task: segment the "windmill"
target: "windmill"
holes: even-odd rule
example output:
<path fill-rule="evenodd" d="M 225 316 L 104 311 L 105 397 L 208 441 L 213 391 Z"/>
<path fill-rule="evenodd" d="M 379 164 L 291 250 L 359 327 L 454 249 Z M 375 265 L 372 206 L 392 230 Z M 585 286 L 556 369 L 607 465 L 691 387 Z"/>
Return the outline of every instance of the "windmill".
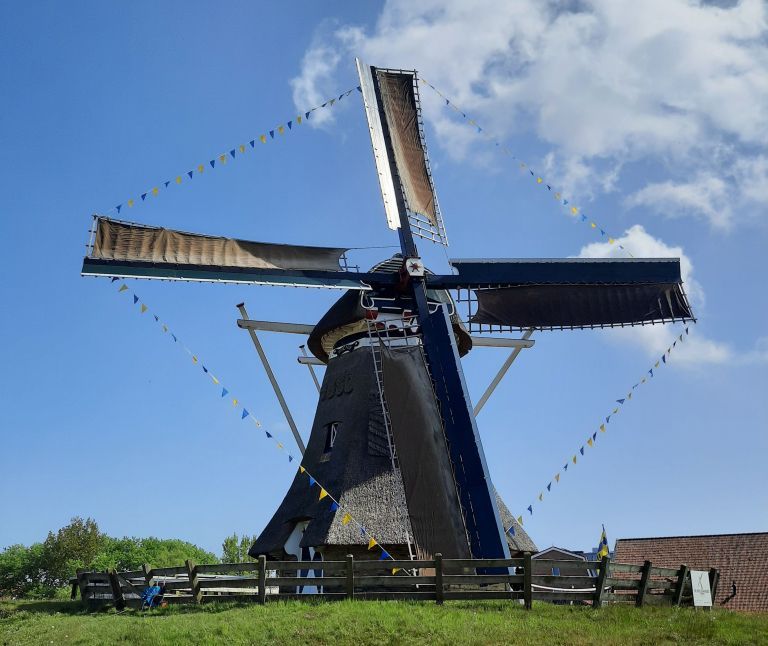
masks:
<path fill-rule="evenodd" d="M 346 249 L 262 243 L 206 236 L 95 217 L 92 244 L 83 263 L 82 275 L 258 284 L 342 289 L 346 292 L 316 325 L 251 321 L 242 306 L 239 324 L 254 336 L 257 329 L 305 333 L 315 361 L 326 365 L 317 411 L 306 449 L 292 424 L 305 464 L 360 519 L 397 558 L 399 546 L 422 558 L 440 552 L 447 557 L 509 558 L 511 545 L 530 551 L 532 544 L 519 526 L 513 541 L 505 530 L 512 519 L 493 487 L 459 358 L 490 332 L 527 331 L 524 340 L 502 339 L 497 343 L 525 348 L 532 329 L 556 330 L 669 323 L 693 318 L 682 287 L 679 259 L 482 259 L 450 261 L 454 274 L 433 274 L 425 267 L 417 249 L 416 239 L 448 245 L 426 152 L 416 72 L 369 67 L 357 61 L 360 85 L 388 227 L 398 233 L 401 252 L 364 272 L 343 265 Z M 319 551 L 327 559 L 335 547 L 365 544 L 335 511 L 320 507 L 297 477 L 279 508 L 250 551 L 252 555 L 265 553 L 281 559 L 289 551 L 306 558 Z M 458 305 L 467 306 L 466 326 L 459 315 Z"/>

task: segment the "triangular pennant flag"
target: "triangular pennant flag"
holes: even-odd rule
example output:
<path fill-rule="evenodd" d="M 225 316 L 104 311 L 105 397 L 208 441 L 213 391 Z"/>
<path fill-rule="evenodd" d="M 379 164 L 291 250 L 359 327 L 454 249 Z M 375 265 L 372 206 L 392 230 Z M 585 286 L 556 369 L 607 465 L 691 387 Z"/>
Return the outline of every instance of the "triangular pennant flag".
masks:
<path fill-rule="evenodd" d="M 173 337 L 174 342 L 177 342 L 177 336 L 176 338 L 175 334 L 171 333 L 172 339 Z"/>
<path fill-rule="evenodd" d="M 219 161 L 223 164 L 225 164 L 227 160 L 226 154 L 221 154 L 219 157 Z"/>
<path fill-rule="evenodd" d="M 133 301 L 135 305 L 139 300 L 139 299 L 134 293 L 133 297 Z"/>
<path fill-rule="evenodd" d="M 143 200 L 144 202 L 147 195 L 147 193 L 144 193 L 142 194 L 141 195 L 142 202 Z"/>
<path fill-rule="evenodd" d="M 119 280 L 119 277 L 112 277 L 110 281 L 112 283 L 113 283 Z"/>
<path fill-rule="evenodd" d="M 238 400 L 239 399 L 235 398 L 232 400 L 233 406 L 237 406 L 238 402 Z"/>
<path fill-rule="evenodd" d="M 377 544 L 376 540 L 372 537 L 369 540 L 367 549 L 370 550 L 374 548 Z"/>
<path fill-rule="evenodd" d="M 311 476 L 309 476 L 309 486 L 311 487 L 315 485 L 316 484 L 316 480 Z"/>
<path fill-rule="evenodd" d="M 533 508 L 532 505 L 529 505 L 527 508 L 527 510 L 530 512 L 531 516 L 533 512 Z"/>
<path fill-rule="evenodd" d="M 578 214 L 578 208 L 574 206 L 571 209 L 571 213 L 574 215 Z"/>
<path fill-rule="evenodd" d="M 227 395 L 229 391 L 225 388 L 223 386 L 222 390 L 221 395 L 222 398 L 226 396 Z"/>
<path fill-rule="evenodd" d="M 193 179 L 194 172 L 195 171 L 188 171 L 187 174 L 191 180 L 192 177 Z"/>
<path fill-rule="evenodd" d="M 654 365 L 654 368 L 658 368 L 659 367 L 659 363 L 661 362 L 657 361 Z"/>
<path fill-rule="evenodd" d="M 616 400 L 618 403 L 623 405 L 623 404 L 625 401 L 624 397 Z"/>
<path fill-rule="evenodd" d="M 134 203 L 134 201 L 133 199 L 129 199 L 127 202 L 127 204 L 129 208 L 133 207 Z"/>
<path fill-rule="evenodd" d="M 591 222 L 590 224 L 591 228 L 596 228 L 597 226 L 595 222 Z"/>
<path fill-rule="evenodd" d="M 310 117 L 311 111 L 309 111 L 305 113 L 305 119 L 307 119 L 307 121 Z"/>
<path fill-rule="evenodd" d="M 678 338 L 678 340 L 682 342 L 683 340 L 683 334 L 681 333 Z"/>
<path fill-rule="evenodd" d="M 603 424 L 601 424 L 599 428 L 600 431 L 602 432 L 606 432 L 605 425 Z"/>
<path fill-rule="evenodd" d="M 265 434 L 268 439 L 270 439 L 274 436 L 272 434 L 267 431 L 265 431 Z"/>
<path fill-rule="evenodd" d="M 524 520 L 522 515 L 520 516 L 518 516 L 517 520 L 520 525 L 522 526 L 523 524 L 523 520 Z"/>
<path fill-rule="evenodd" d="M 601 235 L 605 236 L 606 234 L 606 232 L 602 229 L 600 229 Z"/>
<path fill-rule="evenodd" d="M 583 457 L 584 453 L 584 446 L 581 446 L 580 449 L 580 453 Z"/>
<path fill-rule="evenodd" d="M 201 364 L 201 366 L 204 372 L 207 373 L 208 373 L 208 369 L 205 366 Z"/>
<path fill-rule="evenodd" d="M 120 204 L 115 207 L 117 211 L 118 215 L 119 214 L 122 207 L 122 204 Z"/>
<path fill-rule="evenodd" d="M 665 364 L 666 363 L 666 354 L 662 356 L 662 360 Z"/>
<path fill-rule="evenodd" d="M 159 318 L 156 314 L 154 315 L 153 315 L 156 322 L 159 322 Z"/>
<path fill-rule="evenodd" d="M 339 508 L 338 502 L 334 501 L 331 503 L 330 510 L 331 511 L 337 511 Z"/>
<path fill-rule="evenodd" d="M 616 408 L 612 411 L 612 414 L 617 414 L 619 410 L 618 407 Z"/>
<path fill-rule="evenodd" d="M 537 177 L 537 183 L 541 184 L 543 182 L 543 178 L 539 177 Z"/>
<path fill-rule="evenodd" d="M 156 187 L 154 187 L 151 191 L 154 196 L 157 196 L 159 189 Z"/>
<path fill-rule="evenodd" d="M 302 122 L 302 116 L 300 115 L 299 114 L 296 118 L 296 122 L 299 126 Z"/>
<path fill-rule="evenodd" d="M 349 523 L 351 520 L 351 516 L 349 513 L 345 513 L 345 514 L 342 519 L 342 524 L 345 525 L 349 524 Z"/>
<path fill-rule="evenodd" d="M 328 496 L 328 494 L 326 490 L 322 487 L 321 486 L 318 500 L 321 500 L 327 496 Z"/>
<path fill-rule="evenodd" d="M 290 453 L 288 456 L 289 463 L 293 461 L 293 457 Z"/>
<path fill-rule="evenodd" d="M 390 557 L 389 553 L 382 549 L 382 552 L 379 558 L 379 560 L 385 560 L 390 558 Z"/>
<path fill-rule="evenodd" d="M 142 314 L 148 310 L 148 307 L 143 303 L 141 304 L 141 308 L 140 310 Z"/>
<path fill-rule="evenodd" d="M 555 481 L 559 483 L 560 477 L 560 473 L 557 473 L 555 477 Z"/>
<path fill-rule="evenodd" d="M 235 158 L 236 153 L 236 149 L 233 149 L 229 151 L 230 156 L 233 158 Z"/>
<path fill-rule="evenodd" d="M 551 484 L 553 483 L 549 482 L 547 486 L 547 490 L 550 491 L 551 491 Z"/>
<path fill-rule="evenodd" d="M 676 345 L 677 341 L 674 341 L 672 345 L 673 349 Z"/>
<path fill-rule="evenodd" d="M 209 163 L 212 168 L 215 168 L 215 164 L 216 160 L 214 159 L 212 160 L 210 160 Z"/>
<path fill-rule="evenodd" d="M 198 361 L 197 357 L 193 355 L 192 358 L 193 363 L 195 363 L 195 365 Z"/>
<path fill-rule="evenodd" d="M 587 443 L 591 448 L 593 445 L 593 440 L 590 436 L 587 441 Z"/>
<path fill-rule="evenodd" d="M 203 173 L 205 169 L 204 164 L 200 164 L 197 168 L 198 173 L 202 174 Z"/>
<path fill-rule="evenodd" d="M 568 200 L 564 199 L 563 201 L 563 205 L 567 205 L 568 204 Z"/>
<path fill-rule="evenodd" d="M 594 441 L 596 439 L 597 433 L 598 432 L 594 432 L 592 436 L 592 440 Z"/>
<path fill-rule="evenodd" d="M 249 143 L 252 148 L 254 148 L 255 144 L 255 140 L 250 140 Z"/>
<path fill-rule="evenodd" d="M 128 289 L 127 285 L 123 284 L 122 284 L 118 291 L 118 292 L 122 292 L 128 290 Z"/>
<path fill-rule="evenodd" d="M 261 134 L 259 138 L 261 142 L 265 144 L 267 143 L 266 136 L 265 134 Z"/>
<path fill-rule="evenodd" d="M 634 393 L 630 392 L 627 395 L 627 399 L 631 399 L 632 398 L 632 394 Z"/>
<path fill-rule="evenodd" d="M 564 468 L 563 466 L 564 471 L 567 471 L 569 465 L 567 464 L 569 463 L 565 463 Z"/>
<path fill-rule="evenodd" d="M 245 409 L 243 409 L 241 419 L 245 419 L 249 414 L 247 410 Z"/>
<path fill-rule="evenodd" d="M 271 138 L 274 139 L 275 130 L 274 132 L 274 130 L 270 130 L 269 133 Z"/>
<path fill-rule="evenodd" d="M 649 371 L 648 371 L 651 377 L 653 377 L 653 369 L 649 369 Z"/>
<path fill-rule="evenodd" d="M 356 88 L 358 91 L 362 93 L 361 86 L 357 86 Z"/>
<path fill-rule="evenodd" d="M 515 531 L 514 525 L 509 525 L 511 526 L 507 529 L 507 533 L 512 536 L 515 536 L 516 532 Z"/>
<path fill-rule="evenodd" d="M 289 120 L 286 125 L 290 131 L 292 128 L 292 121 Z"/>
<path fill-rule="evenodd" d="M 689 333 L 689 329 L 687 326 L 685 329 L 685 334 L 688 335 Z"/>
<path fill-rule="evenodd" d="M 284 446 L 281 442 L 277 442 L 277 448 L 282 450 L 284 447 Z"/>
<path fill-rule="evenodd" d="M 577 456 L 574 454 L 572 458 L 572 461 L 575 465 L 577 462 Z"/>
<path fill-rule="evenodd" d="M 302 466 L 300 464 L 299 469 L 301 474 L 305 473 L 306 469 Z"/>
<path fill-rule="evenodd" d="M 392 575 L 394 575 L 399 571 L 402 569 L 400 568 L 392 568 L 391 571 Z"/>
<path fill-rule="evenodd" d="M 610 419 L 611 415 L 610 415 L 605 418 L 606 419 L 606 423 L 609 423 L 610 421 Z"/>
<path fill-rule="evenodd" d="M 279 134 L 283 135 L 285 130 L 283 125 L 280 125 L 277 130 Z"/>
<path fill-rule="evenodd" d="M 543 492 L 540 492 L 539 496 L 538 497 L 539 501 L 542 501 L 543 499 Z"/>

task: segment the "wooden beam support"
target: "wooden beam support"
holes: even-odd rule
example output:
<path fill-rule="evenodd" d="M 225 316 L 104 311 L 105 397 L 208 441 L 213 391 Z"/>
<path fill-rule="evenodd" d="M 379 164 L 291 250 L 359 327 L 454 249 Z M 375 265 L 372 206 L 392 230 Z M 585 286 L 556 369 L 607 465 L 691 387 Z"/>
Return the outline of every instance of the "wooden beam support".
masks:
<path fill-rule="evenodd" d="M 354 558 L 352 554 L 348 554 L 346 557 L 346 595 L 348 599 L 354 599 Z"/>
<path fill-rule="evenodd" d="M 120 582 L 116 569 L 114 567 L 108 571 L 109 581 L 116 610 L 120 611 L 124 609 L 126 605 Z"/>
<path fill-rule="evenodd" d="M 652 562 L 647 559 L 644 563 L 639 584 L 636 600 L 636 607 L 642 607 L 644 604 L 645 598 L 649 585 Z"/>
<path fill-rule="evenodd" d="M 686 579 L 689 573 L 688 565 L 682 564 L 679 570 L 677 581 L 673 597 L 673 606 L 681 606 L 682 597 Z"/>
<path fill-rule="evenodd" d="M 434 558 L 435 570 L 435 595 L 437 605 L 442 605 L 444 600 L 443 573 L 442 553 L 436 553 Z"/>
<path fill-rule="evenodd" d="M 198 604 L 202 602 L 202 591 L 200 587 L 198 578 L 194 562 L 188 559 L 187 559 L 185 563 L 189 580 L 190 587 L 192 596 L 194 600 Z"/>
<path fill-rule="evenodd" d="M 532 578 L 532 557 L 531 553 L 526 553 L 524 556 L 524 580 L 523 584 L 524 602 L 524 606 L 526 610 L 531 610 L 533 597 Z"/>
<path fill-rule="evenodd" d="M 601 561 L 600 570 L 597 581 L 593 605 L 596 609 L 602 607 L 604 590 L 606 582 L 609 576 L 610 564 L 610 557 L 606 556 Z"/>
<path fill-rule="evenodd" d="M 258 558 L 258 601 L 261 605 L 266 603 L 266 573 L 267 569 L 266 562 L 266 556 L 261 554 Z"/>

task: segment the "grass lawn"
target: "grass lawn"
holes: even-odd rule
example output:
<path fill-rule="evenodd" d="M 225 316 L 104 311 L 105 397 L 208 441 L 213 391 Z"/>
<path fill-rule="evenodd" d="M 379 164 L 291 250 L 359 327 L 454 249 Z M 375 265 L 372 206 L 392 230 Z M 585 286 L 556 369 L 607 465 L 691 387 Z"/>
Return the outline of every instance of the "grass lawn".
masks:
<path fill-rule="evenodd" d="M 625 646 L 636 644 L 684 643 L 699 644 L 768 644 L 768 614 L 741 615 L 722 610 L 709 613 L 688 608 L 643 608 L 611 606 L 596 611 L 590 608 L 536 604 L 530 613 L 510 602 L 448 602 L 442 607 L 432 603 L 384 602 L 345 602 L 330 603 L 286 602 L 258 605 L 207 604 L 201 607 L 177 606 L 145 613 L 128 610 L 119 615 L 112 609 L 89 614 L 79 602 L 0 602 L 0 644 L 106 644 L 121 643 L 157 645 L 168 644 L 321 644 L 342 645 L 418 643 L 439 644 L 618 644 Z"/>

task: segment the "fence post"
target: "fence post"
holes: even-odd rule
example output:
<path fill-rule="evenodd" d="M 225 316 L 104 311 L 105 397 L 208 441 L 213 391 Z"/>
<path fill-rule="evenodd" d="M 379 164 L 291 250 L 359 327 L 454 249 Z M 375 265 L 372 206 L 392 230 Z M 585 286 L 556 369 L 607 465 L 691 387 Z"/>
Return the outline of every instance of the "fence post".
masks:
<path fill-rule="evenodd" d="M 444 600 L 443 573 L 442 554 L 437 552 L 434 556 L 435 572 L 435 586 L 436 602 L 438 605 L 442 605 Z"/>
<path fill-rule="evenodd" d="M 151 586 L 152 578 L 152 572 L 151 574 L 152 569 L 150 565 L 145 563 L 141 568 L 144 576 L 145 584 L 147 587 Z"/>
<path fill-rule="evenodd" d="M 530 552 L 524 554 L 524 606 L 526 610 L 530 610 L 532 607 L 532 595 L 533 591 L 532 586 L 532 556 Z"/>
<path fill-rule="evenodd" d="M 119 610 L 123 610 L 126 604 L 116 569 L 113 568 L 108 571 L 109 580 L 116 609 Z"/>
<path fill-rule="evenodd" d="M 354 558 L 352 554 L 348 554 L 346 557 L 346 595 L 348 599 L 354 599 Z"/>
<path fill-rule="evenodd" d="M 685 583 L 689 570 L 688 566 L 682 563 L 678 574 L 678 578 L 673 598 L 673 605 L 677 606 L 681 605 L 682 596 Z"/>
<path fill-rule="evenodd" d="M 597 581 L 593 605 L 596 609 L 602 607 L 605 583 L 609 575 L 610 565 L 610 557 L 604 556 L 601 562 L 600 571 Z"/>
<path fill-rule="evenodd" d="M 187 570 L 191 593 L 195 603 L 201 603 L 202 599 L 202 592 L 199 585 L 199 580 L 197 576 L 195 565 L 193 561 L 187 559 L 185 563 Z"/>
<path fill-rule="evenodd" d="M 266 556 L 261 554 L 258 558 L 258 602 L 261 604 L 265 604 L 266 600 Z"/>
<path fill-rule="evenodd" d="M 646 560 L 641 571 L 641 575 L 636 601 L 636 607 L 642 607 L 644 604 L 645 596 L 648 590 L 651 570 L 652 564 L 650 560 Z"/>
<path fill-rule="evenodd" d="M 712 600 L 713 607 L 715 607 L 715 602 L 717 590 L 718 585 L 720 576 L 719 570 L 715 568 L 710 568 L 709 575 L 710 585 Z"/>
<path fill-rule="evenodd" d="M 77 584 L 80 591 L 81 601 L 86 601 L 87 595 L 87 588 L 86 571 L 82 569 L 77 569 L 76 572 L 77 580 Z"/>

